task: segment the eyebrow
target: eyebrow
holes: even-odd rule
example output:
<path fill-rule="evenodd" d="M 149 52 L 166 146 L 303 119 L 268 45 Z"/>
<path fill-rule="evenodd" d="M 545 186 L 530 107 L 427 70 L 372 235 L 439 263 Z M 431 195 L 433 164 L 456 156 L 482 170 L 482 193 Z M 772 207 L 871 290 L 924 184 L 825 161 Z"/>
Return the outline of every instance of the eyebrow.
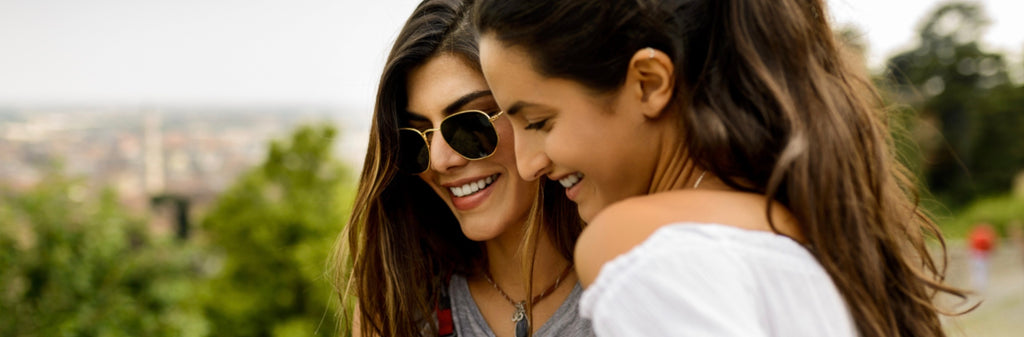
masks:
<path fill-rule="evenodd" d="M 450 104 L 442 110 L 442 116 L 445 117 L 461 110 L 464 106 L 481 97 L 492 95 L 491 90 L 483 90 L 479 91 L 473 92 L 464 95 Z M 421 114 L 407 109 L 406 112 L 409 116 L 410 119 L 417 120 L 429 120 Z"/>
<path fill-rule="evenodd" d="M 524 108 L 530 107 L 539 106 L 539 104 L 521 101 L 517 101 L 517 102 L 511 105 L 505 112 L 507 115 L 511 116 L 516 114 Z"/>
<path fill-rule="evenodd" d="M 443 111 L 445 116 L 450 115 L 462 109 L 466 105 L 476 99 L 485 96 L 489 96 L 493 93 L 489 90 L 482 90 L 467 94 L 461 97 L 446 107 Z"/>

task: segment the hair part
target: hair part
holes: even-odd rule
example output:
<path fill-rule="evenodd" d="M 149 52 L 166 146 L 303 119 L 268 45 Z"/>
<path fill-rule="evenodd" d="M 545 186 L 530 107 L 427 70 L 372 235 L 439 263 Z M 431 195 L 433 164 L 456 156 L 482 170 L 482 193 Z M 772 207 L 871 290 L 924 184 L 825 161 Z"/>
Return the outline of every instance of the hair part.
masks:
<path fill-rule="evenodd" d="M 676 91 L 667 109 L 679 116 L 682 141 L 691 163 L 714 174 L 732 188 L 766 195 L 789 208 L 812 247 L 811 252 L 832 278 L 849 307 L 861 336 L 944 336 L 934 295 L 944 293 L 964 298 L 965 292 L 942 284 L 946 266 L 938 266 L 927 250 L 926 239 L 936 239 L 943 247 L 942 257 L 946 259 L 945 243 L 937 226 L 919 208 L 913 177 L 896 159 L 886 116 L 874 86 L 859 69 L 847 64 L 837 46 L 821 0 L 697 0 L 517 1 L 485 0 L 478 2 L 474 22 L 482 35 L 491 36 L 507 46 L 523 48 L 530 57 L 534 70 L 543 76 L 573 80 L 598 92 L 612 92 L 621 89 L 631 57 L 636 51 L 649 46 L 670 55 L 676 70 Z"/>

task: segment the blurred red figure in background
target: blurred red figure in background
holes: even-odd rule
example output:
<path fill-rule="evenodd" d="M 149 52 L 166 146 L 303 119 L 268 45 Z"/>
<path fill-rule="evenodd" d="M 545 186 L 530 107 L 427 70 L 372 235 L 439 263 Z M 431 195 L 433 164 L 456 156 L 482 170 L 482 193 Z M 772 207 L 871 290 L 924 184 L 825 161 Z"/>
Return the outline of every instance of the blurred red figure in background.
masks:
<path fill-rule="evenodd" d="M 982 292 L 986 291 L 988 280 L 988 269 L 990 253 L 997 243 L 997 236 L 995 231 L 992 226 L 986 223 L 980 223 L 973 226 L 968 235 L 968 242 L 970 251 L 970 255 L 972 279 L 973 288 L 977 291 Z"/>

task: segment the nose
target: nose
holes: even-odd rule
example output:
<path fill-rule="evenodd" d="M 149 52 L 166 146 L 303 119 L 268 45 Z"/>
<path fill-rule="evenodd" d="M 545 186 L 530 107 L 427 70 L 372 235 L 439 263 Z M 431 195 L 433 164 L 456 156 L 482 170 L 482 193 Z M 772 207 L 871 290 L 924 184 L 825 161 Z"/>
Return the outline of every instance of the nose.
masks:
<path fill-rule="evenodd" d="M 515 143 L 515 148 L 517 168 L 521 177 L 527 181 L 534 181 L 547 174 L 551 171 L 552 163 L 544 151 L 542 137 L 533 137 L 523 132 L 516 132 Z"/>
<path fill-rule="evenodd" d="M 467 164 L 468 160 L 464 158 L 454 151 L 439 132 L 432 132 L 426 135 L 430 145 L 430 168 L 437 172 L 447 172 L 455 168 L 463 166 Z"/>

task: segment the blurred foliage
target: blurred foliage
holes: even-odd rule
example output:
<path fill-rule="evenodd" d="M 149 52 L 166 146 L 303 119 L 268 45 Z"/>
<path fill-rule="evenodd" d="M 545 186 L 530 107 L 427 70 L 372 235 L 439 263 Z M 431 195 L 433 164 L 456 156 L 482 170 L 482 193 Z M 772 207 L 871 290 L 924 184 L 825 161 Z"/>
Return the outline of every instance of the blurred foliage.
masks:
<path fill-rule="evenodd" d="M 299 127 L 287 142 L 275 141 L 271 145 L 265 162 L 239 178 L 235 185 L 222 195 L 202 222 L 202 229 L 211 248 L 210 259 L 218 270 L 201 291 L 213 336 L 323 336 L 336 335 L 335 315 L 327 307 L 333 302 L 325 263 L 347 216 L 352 195 L 351 173 L 331 155 L 336 131 L 331 126 L 311 127 Z"/>
<path fill-rule="evenodd" d="M 232 188 L 219 197 L 195 234 L 184 243 L 169 235 L 153 236 L 144 218 L 127 213 L 113 192 L 91 193 L 83 181 L 67 177 L 54 167 L 35 188 L 16 191 L 0 186 L 0 336 L 336 336 L 336 317 L 329 304 L 335 302 L 326 273 L 326 262 L 351 205 L 351 173 L 331 155 L 336 130 L 331 126 L 299 127 L 288 140 L 270 143 L 267 160 L 240 177 Z"/>
<path fill-rule="evenodd" d="M 143 221 L 124 212 L 114 193 L 108 190 L 97 196 L 89 196 L 83 181 L 66 177 L 59 168 L 51 168 L 41 183 L 29 190 L 16 192 L 0 187 L 0 319 L 0 336 L 205 336 L 209 328 L 199 305 L 190 295 L 196 274 L 190 266 L 195 250 L 174 241 L 153 238 Z"/>
<path fill-rule="evenodd" d="M 964 237 L 973 226 L 979 223 L 989 223 L 1005 235 L 1007 226 L 1015 222 L 1021 222 L 1024 218 L 1024 197 L 1007 194 L 999 196 L 983 198 L 972 203 L 954 217 L 943 222 L 944 235 L 955 237 Z"/>
<path fill-rule="evenodd" d="M 906 107 L 903 111 L 911 113 L 912 118 L 900 117 L 913 142 L 900 145 L 910 167 L 922 175 L 925 183 L 936 198 L 953 211 L 960 210 L 976 199 L 1008 193 L 1014 177 L 1024 166 L 1024 87 L 1010 83 L 1004 56 L 982 50 L 979 42 L 988 23 L 981 4 L 974 2 L 948 2 L 942 4 L 925 19 L 919 30 L 919 43 L 916 48 L 894 56 L 889 60 L 885 78 L 893 87 L 891 91 L 893 101 Z"/>

